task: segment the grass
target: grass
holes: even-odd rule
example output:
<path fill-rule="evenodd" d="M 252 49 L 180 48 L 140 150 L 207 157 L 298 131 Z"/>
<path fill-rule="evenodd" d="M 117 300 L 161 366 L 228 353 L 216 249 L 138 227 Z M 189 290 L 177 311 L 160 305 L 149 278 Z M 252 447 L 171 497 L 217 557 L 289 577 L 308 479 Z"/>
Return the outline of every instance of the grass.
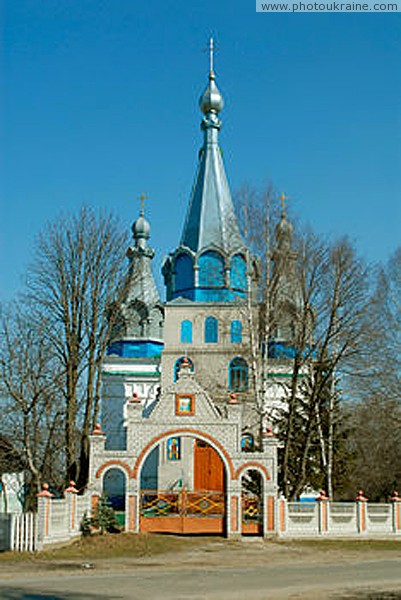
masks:
<path fill-rule="evenodd" d="M 146 557 L 161 556 L 172 553 L 190 551 L 197 548 L 206 551 L 220 552 L 229 549 L 240 553 L 244 551 L 246 542 L 234 542 L 218 537 L 190 537 L 156 534 L 138 534 L 127 533 L 119 535 L 111 534 L 97 535 L 81 538 L 63 547 L 49 548 L 33 554 L 27 553 L 14 553 L 8 552 L 0 553 L 0 568 L 7 562 L 17 563 L 26 562 L 33 564 L 37 561 L 49 563 L 60 561 L 74 561 L 87 562 L 101 559 L 126 558 L 132 559 Z M 273 538 L 265 541 L 263 545 L 266 550 L 279 546 L 291 550 L 317 551 L 315 553 L 346 552 L 358 553 L 377 552 L 395 553 L 401 556 L 401 539 L 321 539 L 289 540 Z"/>
<path fill-rule="evenodd" d="M 156 556 L 188 549 L 216 541 L 222 542 L 222 538 L 208 537 L 186 537 L 152 534 L 136 534 L 127 533 L 119 535 L 112 534 L 94 535 L 87 537 L 83 537 L 63 547 L 50 548 L 31 554 L 26 552 L 22 553 L 5 552 L 0 554 L 0 562 L 5 561 L 18 561 L 25 560 L 34 561 L 38 559 L 42 561 L 65 560 L 88 560 L 108 558 L 135 558 Z"/>
<path fill-rule="evenodd" d="M 301 549 L 315 549 L 318 551 L 339 551 L 364 552 L 368 551 L 391 552 L 397 551 L 401 553 L 401 536 L 400 538 L 382 539 L 349 539 L 344 538 L 336 539 L 331 538 L 319 539 L 276 540 L 276 543 L 283 544 L 289 547 Z"/>

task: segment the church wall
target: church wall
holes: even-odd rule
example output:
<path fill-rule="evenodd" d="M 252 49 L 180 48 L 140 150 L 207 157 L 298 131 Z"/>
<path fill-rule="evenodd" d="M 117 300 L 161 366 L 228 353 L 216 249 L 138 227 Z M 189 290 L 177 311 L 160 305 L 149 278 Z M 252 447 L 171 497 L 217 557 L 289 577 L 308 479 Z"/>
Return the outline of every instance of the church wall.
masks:
<path fill-rule="evenodd" d="M 126 450 L 126 403 L 136 392 L 145 409 L 154 401 L 160 382 L 159 365 L 157 360 L 150 361 L 145 358 L 137 361 L 110 359 L 104 363 L 102 382 L 102 426 L 107 435 L 106 448 L 110 450 Z"/>
<path fill-rule="evenodd" d="M 162 385 L 166 386 L 174 382 L 174 365 L 181 356 L 188 356 L 194 363 L 197 380 L 208 389 L 213 389 L 214 395 L 226 395 L 229 391 L 228 370 L 230 362 L 233 358 L 240 356 L 249 362 L 249 342 L 246 307 L 241 305 L 221 304 L 197 304 L 190 303 L 175 305 L 166 305 L 165 322 L 165 349 L 162 356 Z M 205 341 L 205 319 L 211 316 L 218 320 L 218 341 L 209 343 Z M 180 338 L 181 324 L 184 320 L 192 322 L 192 343 L 182 343 Z M 231 343 L 231 322 L 240 320 L 242 324 L 242 343 Z"/>

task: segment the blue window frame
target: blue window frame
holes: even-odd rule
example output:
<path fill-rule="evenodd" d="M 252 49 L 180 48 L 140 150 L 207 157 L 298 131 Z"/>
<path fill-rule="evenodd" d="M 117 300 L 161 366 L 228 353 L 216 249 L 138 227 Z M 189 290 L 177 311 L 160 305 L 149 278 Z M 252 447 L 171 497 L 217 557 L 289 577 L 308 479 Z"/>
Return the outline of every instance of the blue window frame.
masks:
<path fill-rule="evenodd" d="M 246 391 L 248 388 L 248 365 L 244 358 L 236 357 L 230 362 L 229 367 L 229 389 L 232 391 Z"/>
<path fill-rule="evenodd" d="M 181 326 L 180 339 L 181 343 L 192 343 L 193 339 L 192 338 L 192 333 L 193 329 L 192 326 L 192 322 L 189 320 L 185 320 L 181 322 Z"/>
<path fill-rule="evenodd" d="M 218 320 L 211 316 L 210 316 L 205 319 L 204 328 L 204 339 L 205 343 L 218 343 Z"/>
<path fill-rule="evenodd" d="M 230 276 L 230 284 L 232 289 L 242 291 L 246 291 L 247 285 L 247 272 L 246 263 L 244 259 L 241 255 L 234 255 L 231 261 Z"/>
<path fill-rule="evenodd" d="M 193 288 L 194 282 L 194 278 L 193 259 L 188 254 L 184 253 L 177 256 L 175 260 L 174 266 L 175 272 L 175 292 L 184 291 Z"/>
<path fill-rule="evenodd" d="M 233 320 L 231 323 L 230 328 L 230 339 L 231 343 L 241 343 L 242 341 L 242 325 L 241 321 L 237 320 Z"/>
<path fill-rule="evenodd" d="M 188 357 L 181 356 L 175 363 L 174 368 L 174 373 L 173 378 L 175 383 L 178 379 L 178 376 L 180 369 L 182 363 L 185 358 L 188 360 L 190 367 L 191 372 L 195 371 L 194 370 L 194 365 L 192 360 Z"/>
<path fill-rule="evenodd" d="M 224 259 L 220 254 L 214 251 L 207 251 L 200 256 L 198 261 L 199 273 L 199 287 L 216 288 L 224 287 Z"/>

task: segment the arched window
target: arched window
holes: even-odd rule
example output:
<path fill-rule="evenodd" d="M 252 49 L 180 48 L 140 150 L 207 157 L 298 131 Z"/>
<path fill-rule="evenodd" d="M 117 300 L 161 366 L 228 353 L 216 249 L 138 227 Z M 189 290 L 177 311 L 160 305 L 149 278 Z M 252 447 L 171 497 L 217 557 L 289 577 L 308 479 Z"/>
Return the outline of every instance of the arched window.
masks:
<path fill-rule="evenodd" d="M 233 290 L 246 291 L 247 286 L 246 269 L 246 263 L 244 259 L 241 255 L 238 254 L 233 256 L 231 261 L 230 276 L 230 285 Z"/>
<path fill-rule="evenodd" d="M 231 343 L 241 343 L 242 341 L 242 325 L 241 321 L 237 320 L 233 320 L 231 323 L 230 328 L 230 339 Z"/>
<path fill-rule="evenodd" d="M 205 343 L 218 343 L 218 320 L 211 316 L 210 316 L 205 319 L 204 328 L 204 339 Z"/>
<path fill-rule="evenodd" d="M 103 494 L 107 497 L 110 504 L 115 511 L 121 512 L 125 511 L 126 478 L 126 476 L 124 472 L 118 468 L 110 468 L 105 474 L 103 480 Z"/>
<path fill-rule="evenodd" d="M 224 287 L 224 261 L 222 256 L 218 253 L 214 251 L 207 251 L 200 256 L 198 261 L 199 273 L 199 287 L 214 288 L 220 288 Z"/>
<path fill-rule="evenodd" d="M 189 320 L 185 320 L 181 322 L 181 326 L 180 339 L 181 343 L 192 343 L 192 322 Z"/>
<path fill-rule="evenodd" d="M 244 359 L 240 357 L 236 357 L 230 362 L 229 369 L 229 389 L 232 391 L 244 391 L 248 389 L 248 364 Z"/>
<path fill-rule="evenodd" d="M 178 376 L 181 366 L 182 363 L 185 358 L 189 363 L 191 372 L 195 371 L 194 370 L 194 366 L 193 362 L 190 358 L 182 356 L 175 362 L 174 369 L 174 382 L 178 381 Z"/>
<path fill-rule="evenodd" d="M 192 289 L 194 284 L 194 278 L 193 261 L 192 257 L 185 253 L 178 255 L 175 260 L 174 266 L 175 272 L 175 283 L 174 287 L 176 293 L 190 289 Z"/>

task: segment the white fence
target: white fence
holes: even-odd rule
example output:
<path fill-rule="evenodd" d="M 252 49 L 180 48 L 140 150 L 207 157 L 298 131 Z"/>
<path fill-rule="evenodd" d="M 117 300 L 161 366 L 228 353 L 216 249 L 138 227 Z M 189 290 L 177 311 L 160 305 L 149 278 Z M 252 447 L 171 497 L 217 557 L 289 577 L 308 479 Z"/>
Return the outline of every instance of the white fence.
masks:
<path fill-rule="evenodd" d="M 312 502 L 288 502 L 282 497 L 276 504 L 276 531 L 279 535 L 296 538 L 309 537 L 335 537 L 388 536 L 401 535 L 401 501 L 396 501 L 389 504 L 370 504 L 365 501 L 357 501 L 353 503 L 333 503 L 327 500 Z M 75 490 L 69 492 L 64 499 L 54 499 L 46 488 L 38 497 L 38 512 L 25 514 L 0 514 L 0 551 L 9 550 L 30 552 L 41 549 L 48 544 L 67 541 L 79 535 L 81 522 L 85 514 L 91 515 L 91 493 L 79 497 Z"/>
<path fill-rule="evenodd" d="M 0 515 L 0 551 L 13 550 L 21 552 L 25 551 L 32 552 L 36 549 L 37 545 L 36 540 L 36 515 L 33 513 L 4 513 Z"/>
<path fill-rule="evenodd" d="M 280 535 L 291 537 L 305 537 L 328 536 L 332 537 L 375 536 L 401 535 L 401 501 L 395 501 L 390 504 L 370 504 L 365 501 L 357 501 L 353 503 L 338 502 L 334 503 L 327 500 L 312 502 L 287 502 L 283 497 L 279 502 L 279 522 L 278 531 Z"/>
<path fill-rule="evenodd" d="M 46 491 L 38 496 L 38 526 L 37 547 L 40 548 L 48 544 L 63 542 L 78 536 L 80 532 L 80 525 L 85 514 L 90 514 L 91 498 L 89 494 L 79 496 L 74 491 L 66 493 L 66 497 L 62 499 L 53 499 L 49 493 Z"/>
<path fill-rule="evenodd" d="M 329 519 L 328 532 L 334 536 L 350 536 L 358 534 L 357 505 L 356 503 L 330 503 L 328 508 L 329 514 Z M 388 504 L 383 506 L 389 506 Z"/>
<path fill-rule="evenodd" d="M 287 515 L 286 532 L 288 536 L 298 537 L 316 535 L 319 533 L 319 523 L 318 506 L 316 502 L 288 502 L 286 514 Z"/>

